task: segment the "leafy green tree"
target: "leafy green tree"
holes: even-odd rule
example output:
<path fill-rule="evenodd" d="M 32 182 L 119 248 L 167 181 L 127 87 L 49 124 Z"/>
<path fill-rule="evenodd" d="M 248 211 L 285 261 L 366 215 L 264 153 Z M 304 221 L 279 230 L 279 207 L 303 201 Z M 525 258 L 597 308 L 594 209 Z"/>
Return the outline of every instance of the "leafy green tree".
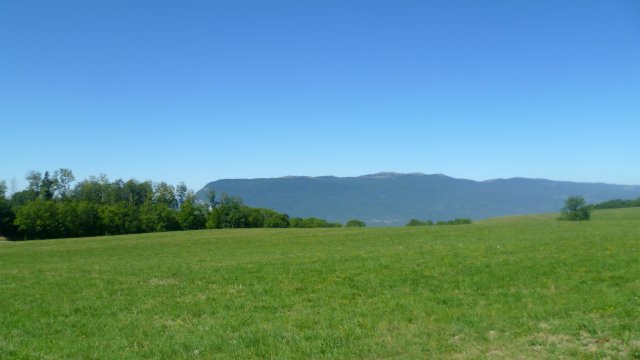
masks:
<path fill-rule="evenodd" d="M 28 190 L 19 191 L 14 193 L 11 198 L 10 202 L 13 207 L 19 207 L 29 202 L 33 201 L 37 198 L 37 194 L 32 190 L 26 189 Z"/>
<path fill-rule="evenodd" d="M 561 215 L 560 219 L 564 220 L 575 221 L 585 221 L 590 219 L 590 208 L 586 204 L 586 202 L 584 198 L 580 196 L 571 196 L 565 200 L 565 204 L 561 211 Z"/>
<path fill-rule="evenodd" d="M 267 209 L 262 209 L 264 217 L 263 227 L 268 228 L 286 228 L 290 226 L 289 220 L 289 216 L 286 214 L 280 213 L 273 210 Z"/>
<path fill-rule="evenodd" d="M 134 179 L 130 179 L 123 185 L 122 190 L 122 199 L 126 201 L 130 204 L 135 206 L 139 206 L 149 199 L 153 198 L 153 188 L 151 182 L 147 181 L 143 182 L 140 182 Z"/>
<path fill-rule="evenodd" d="M 43 176 L 40 186 L 39 190 L 40 188 L 39 194 L 41 199 L 46 200 L 51 200 L 53 197 L 54 186 L 54 182 L 53 179 L 51 179 L 48 171 L 45 171 L 44 178 Z"/>
<path fill-rule="evenodd" d="M 240 217 L 238 220 L 238 226 L 234 226 L 237 228 L 241 227 L 246 228 L 263 228 L 264 224 L 265 217 L 262 209 L 256 208 L 252 208 L 245 206 L 240 206 Z"/>
<path fill-rule="evenodd" d="M 42 182 L 42 174 L 39 172 L 35 171 L 31 171 L 27 174 L 26 179 L 28 182 L 28 186 L 27 190 L 30 190 L 36 194 L 40 194 L 40 186 Z"/>
<path fill-rule="evenodd" d="M 75 179 L 74 175 L 70 169 L 60 168 L 54 172 L 53 181 L 53 191 L 55 196 L 62 198 L 67 198 L 71 190 L 71 184 Z"/>
<path fill-rule="evenodd" d="M 101 223 L 99 213 L 99 205 L 97 204 L 85 201 L 74 201 L 77 217 L 75 223 L 77 227 L 75 230 L 75 236 L 92 236 L 103 235 L 104 231 L 101 227 Z"/>
<path fill-rule="evenodd" d="M 173 187 L 168 184 L 164 182 L 161 182 L 155 186 L 154 193 L 154 201 L 156 204 L 160 204 L 164 205 L 169 208 L 174 209 L 178 209 L 178 204 L 175 192 Z"/>
<path fill-rule="evenodd" d="M 245 228 L 248 224 L 248 218 L 249 212 L 244 209 L 240 203 L 233 201 L 221 201 L 220 205 L 211 210 L 208 217 L 207 224 L 208 228 L 222 229 L 227 228 Z M 254 217 L 254 223 L 256 220 Z"/>
<path fill-rule="evenodd" d="M 15 224 L 24 235 L 26 239 L 41 239 L 56 238 L 61 236 L 58 213 L 58 209 L 54 201 L 38 199 L 37 200 L 29 202 L 18 208 L 15 220 Z"/>
<path fill-rule="evenodd" d="M 207 220 L 207 211 L 205 207 L 196 203 L 194 196 L 188 196 L 184 201 L 178 212 L 177 216 L 178 222 L 183 230 L 190 230 L 201 229 L 205 228 Z"/>
<path fill-rule="evenodd" d="M 139 207 L 125 201 L 122 201 L 115 204 L 110 204 L 101 206 L 98 211 L 100 216 L 101 228 L 104 229 L 104 234 L 109 235 L 129 234 L 142 232 L 142 227 L 139 214 Z"/>
<path fill-rule="evenodd" d="M 367 224 L 363 221 L 355 219 L 348 221 L 345 226 L 348 227 L 365 227 L 366 225 Z"/>
<path fill-rule="evenodd" d="M 177 212 L 175 209 L 171 209 L 166 203 L 157 203 L 147 202 L 140 207 L 140 219 L 143 232 L 151 232 L 168 231 L 179 230 L 181 227 L 178 221 Z"/>
<path fill-rule="evenodd" d="M 125 234 L 144 232 L 167 231 L 181 229 L 189 230 L 207 227 L 214 228 L 281 227 L 293 226 L 288 216 L 273 210 L 245 206 L 240 198 L 223 194 L 218 201 L 214 190 L 208 191 L 208 204 L 199 203 L 183 182 L 174 188 L 163 181 L 154 186 L 150 181 L 140 182 L 134 179 L 109 181 L 106 175 L 85 179 L 71 186 L 75 179 L 71 170 L 62 168 L 55 171 L 51 177 L 49 172 L 41 173 L 33 171 L 28 174 L 29 186 L 25 191 L 13 193 L 11 201 L 6 200 L 6 184 L 0 181 L 0 231 L 3 235 L 19 229 L 25 238 L 46 238 Z M 340 227 L 340 223 L 330 223 L 322 219 L 309 218 L 298 221 L 299 227 Z M 12 207 L 19 209 L 19 214 L 11 212 Z"/>

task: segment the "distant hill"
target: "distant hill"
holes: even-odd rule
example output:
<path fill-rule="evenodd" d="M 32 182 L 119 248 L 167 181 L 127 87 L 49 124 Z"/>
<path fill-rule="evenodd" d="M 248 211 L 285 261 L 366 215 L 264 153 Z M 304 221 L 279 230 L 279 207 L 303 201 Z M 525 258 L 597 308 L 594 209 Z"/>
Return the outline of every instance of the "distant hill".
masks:
<path fill-rule="evenodd" d="M 318 217 L 333 221 L 345 222 L 350 219 L 360 219 L 373 226 L 402 225 L 412 218 L 438 220 L 446 220 L 461 217 L 479 219 L 497 216 L 559 211 L 567 197 L 573 195 L 583 195 L 590 204 L 617 198 L 628 199 L 640 197 L 640 186 L 628 186 L 597 183 L 583 183 L 521 178 L 476 181 L 454 178 L 439 174 L 429 175 L 418 173 L 405 174 L 393 173 L 379 173 L 355 177 L 335 177 L 331 176 L 311 177 L 292 177 L 249 179 L 225 179 L 212 182 L 196 193 L 199 199 L 206 199 L 207 189 L 213 188 L 218 195 L 224 193 L 242 198 L 246 205 L 269 208 L 286 213 L 293 217 Z"/>

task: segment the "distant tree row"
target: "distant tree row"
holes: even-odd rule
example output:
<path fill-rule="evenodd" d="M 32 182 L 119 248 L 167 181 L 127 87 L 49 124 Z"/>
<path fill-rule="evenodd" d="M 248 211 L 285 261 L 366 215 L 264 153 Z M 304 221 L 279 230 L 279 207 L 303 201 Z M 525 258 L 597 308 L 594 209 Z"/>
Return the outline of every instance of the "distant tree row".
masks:
<path fill-rule="evenodd" d="M 313 217 L 308 218 L 290 218 L 290 227 L 295 228 L 325 228 L 340 227 L 343 225 L 339 223 L 331 223 L 326 221 L 326 220 Z"/>
<path fill-rule="evenodd" d="M 615 199 L 595 204 L 587 204 L 583 196 L 571 196 L 565 200 L 564 206 L 561 210 L 561 214 L 558 220 L 579 221 L 585 221 L 590 219 L 592 210 L 611 209 L 640 207 L 640 198 L 628 200 Z"/>
<path fill-rule="evenodd" d="M 411 219 L 405 226 L 428 226 L 451 225 L 462 225 L 471 224 L 472 220 L 468 218 L 455 218 L 457 219 L 446 221 L 437 221 L 435 222 L 431 220 L 422 221 L 417 219 Z"/>
<path fill-rule="evenodd" d="M 631 200 L 627 200 L 615 199 L 599 203 L 598 204 L 588 205 L 589 208 L 594 209 L 612 209 L 621 208 L 640 207 L 640 198 Z"/>
<path fill-rule="evenodd" d="M 104 175 L 83 180 L 74 185 L 75 177 L 70 169 L 60 169 L 52 173 L 30 172 L 27 176 L 28 185 L 25 190 L 6 195 L 7 188 L 5 181 L 0 181 L 0 235 L 12 239 L 40 239 L 110 235 L 179 230 L 237 228 L 338 227 L 343 225 L 315 218 L 290 218 L 285 214 L 268 209 L 254 208 L 244 205 L 241 199 L 223 194 L 218 201 L 215 192 L 211 191 L 206 202 L 199 201 L 183 182 L 174 187 L 166 183 L 141 182 L 134 179 L 126 181 L 119 179 L 112 182 Z"/>

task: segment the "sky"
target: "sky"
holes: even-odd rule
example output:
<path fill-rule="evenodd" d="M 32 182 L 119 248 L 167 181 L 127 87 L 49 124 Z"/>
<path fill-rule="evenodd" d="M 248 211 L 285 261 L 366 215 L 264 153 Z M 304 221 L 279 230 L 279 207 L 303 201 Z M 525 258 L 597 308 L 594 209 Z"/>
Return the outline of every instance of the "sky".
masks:
<path fill-rule="evenodd" d="M 103 173 L 118 178 L 186 183 L 195 190 L 216 179 L 308 175 L 356 176 L 384 171 L 436 173 L 476 180 L 517 177 L 640 185 L 639 148 L 640 122 L 640 2 L 635 0 L 437 1 L 301 1 L 297 0 L 231 1 L 55 1 L 1 0 L 0 13 L 0 179 L 16 178 L 20 187 L 28 170 L 72 169 L 78 180 Z"/>

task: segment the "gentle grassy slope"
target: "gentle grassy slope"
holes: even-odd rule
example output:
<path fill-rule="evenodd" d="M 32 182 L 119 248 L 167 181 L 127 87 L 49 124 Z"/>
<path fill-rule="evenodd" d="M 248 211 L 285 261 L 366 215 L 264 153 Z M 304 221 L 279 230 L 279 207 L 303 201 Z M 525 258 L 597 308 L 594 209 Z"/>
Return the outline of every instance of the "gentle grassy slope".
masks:
<path fill-rule="evenodd" d="M 217 230 L 16 243 L 0 242 L 0 358 L 314 358 L 640 358 L 640 208 L 594 212 L 592 221 L 584 223 L 558 222 L 551 216 L 504 218 L 472 225 L 404 228 L 244 230 Z"/>

